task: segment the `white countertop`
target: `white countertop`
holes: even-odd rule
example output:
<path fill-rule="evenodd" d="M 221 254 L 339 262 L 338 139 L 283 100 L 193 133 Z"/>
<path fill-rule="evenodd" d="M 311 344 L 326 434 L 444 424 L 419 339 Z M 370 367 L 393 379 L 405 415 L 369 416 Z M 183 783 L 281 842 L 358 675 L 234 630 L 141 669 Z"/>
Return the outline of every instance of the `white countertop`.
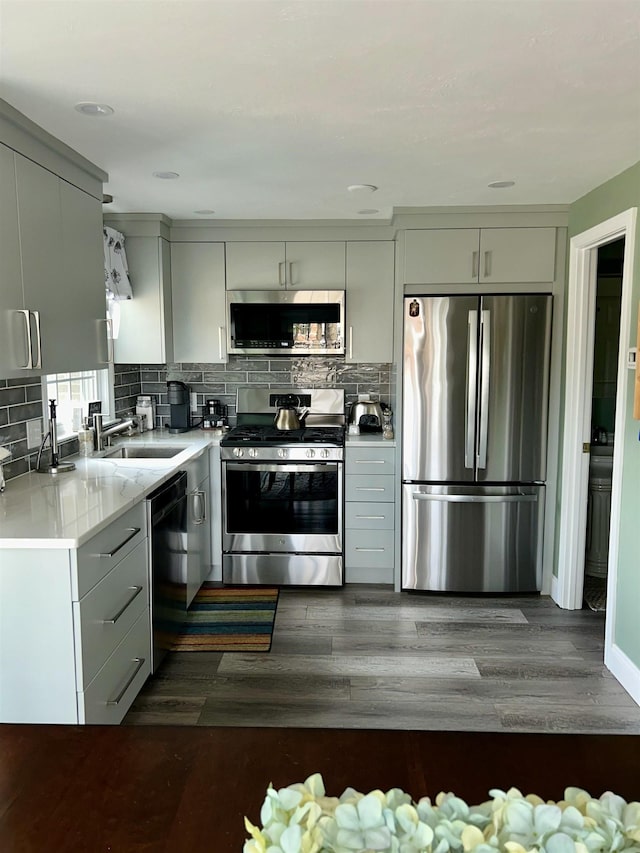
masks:
<path fill-rule="evenodd" d="M 346 436 L 346 442 L 348 446 L 368 445 L 373 444 L 384 445 L 392 447 L 396 447 L 396 439 L 384 439 L 381 433 L 368 433 L 356 435 L 347 433 Z"/>
<path fill-rule="evenodd" d="M 146 496 L 190 460 L 198 457 L 206 448 L 219 443 L 219 437 L 201 430 L 192 430 L 186 433 L 171 434 L 166 430 L 153 430 L 136 437 L 121 440 L 114 439 L 114 444 L 166 444 L 184 446 L 184 451 L 169 459 L 103 459 L 95 457 L 70 457 L 77 467 L 74 471 L 52 475 L 33 472 L 8 481 L 5 492 L 0 495 L 0 549 L 76 548 Z"/>

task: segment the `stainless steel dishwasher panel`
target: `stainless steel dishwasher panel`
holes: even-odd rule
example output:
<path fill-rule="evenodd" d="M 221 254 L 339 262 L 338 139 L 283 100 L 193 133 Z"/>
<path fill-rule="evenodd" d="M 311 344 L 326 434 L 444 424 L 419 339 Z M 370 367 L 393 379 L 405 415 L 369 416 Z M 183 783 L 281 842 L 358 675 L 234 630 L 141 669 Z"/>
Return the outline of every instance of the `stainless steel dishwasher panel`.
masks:
<path fill-rule="evenodd" d="M 187 606 L 187 560 L 188 552 L 187 529 L 187 472 L 179 472 L 150 495 L 147 500 L 148 527 L 150 534 L 149 543 L 150 599 L 152 639 L 151 644 L 151 672 L 154 673 L 180 633 L 186 620 Z"/>
<path fill-rule="evenodd" d="M 404 484 L 403 489 L 403 559 L 402 588 L 408 590 L 442 591 L 464 593 L 532 592 L 539 591 L 541 578 L 541 529 L 544 486 L 485 486 Z"/>

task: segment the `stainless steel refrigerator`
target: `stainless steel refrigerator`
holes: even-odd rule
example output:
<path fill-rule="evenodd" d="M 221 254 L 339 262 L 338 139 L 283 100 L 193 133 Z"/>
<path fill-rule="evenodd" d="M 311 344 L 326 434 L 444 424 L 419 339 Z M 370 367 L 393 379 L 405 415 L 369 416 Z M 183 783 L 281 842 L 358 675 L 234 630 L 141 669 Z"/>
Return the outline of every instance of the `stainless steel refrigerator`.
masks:
<path fill-rule="evenodd" d="M 408 296 L 404 298 L 404 330 L 402 468 L 403 492 L 402 589 L 461 592 L 523 592 L 540 590 L 551 322 L 551 296 L 535 294 L 512 295 Z"/>

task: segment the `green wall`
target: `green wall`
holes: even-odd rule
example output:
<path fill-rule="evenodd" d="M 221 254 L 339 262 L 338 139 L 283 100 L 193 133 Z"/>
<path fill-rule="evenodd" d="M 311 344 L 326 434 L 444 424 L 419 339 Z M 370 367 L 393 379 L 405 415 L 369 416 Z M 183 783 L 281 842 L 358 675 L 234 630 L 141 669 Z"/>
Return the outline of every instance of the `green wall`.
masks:
<path fill-rule="evenodd" d="M 616 434 L 616 445 L 623 444 L 622 506 L 616 594 L 616 616 L 614 628 L 614 642 L 640 669 L 640 543 L 638 530 L 640 515 L 640 422 L 633 419 L 633 397 L 635 376 L 633 371 L 627 371 L 627 400 L 623 435 Z M 569 238 L 633 207 L 640 207 L 640 162 L 590 192 L 570 206 L 568 233 Z M 636 224 L 635 249 L 632 290 L 632 315 L 630 337 L 627 346 L 636 346 L 637 315 L 640 298 L 640 216 Z"/>

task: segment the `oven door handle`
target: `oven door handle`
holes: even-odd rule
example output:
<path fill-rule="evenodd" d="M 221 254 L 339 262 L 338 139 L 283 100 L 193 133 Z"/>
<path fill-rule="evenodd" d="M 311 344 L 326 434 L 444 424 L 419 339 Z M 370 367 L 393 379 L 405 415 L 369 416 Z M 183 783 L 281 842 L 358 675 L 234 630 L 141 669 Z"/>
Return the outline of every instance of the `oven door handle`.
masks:
<path fill-rule="evenodd" d="M 225 462 L 226 470 L 242 471 L 253 470 L 259 472 L 309 473 L 320 472 L 337 471 L 339 463 L 334 462 L 322 463 L 275 463 L 271 464 L 246 462 Z"/>

